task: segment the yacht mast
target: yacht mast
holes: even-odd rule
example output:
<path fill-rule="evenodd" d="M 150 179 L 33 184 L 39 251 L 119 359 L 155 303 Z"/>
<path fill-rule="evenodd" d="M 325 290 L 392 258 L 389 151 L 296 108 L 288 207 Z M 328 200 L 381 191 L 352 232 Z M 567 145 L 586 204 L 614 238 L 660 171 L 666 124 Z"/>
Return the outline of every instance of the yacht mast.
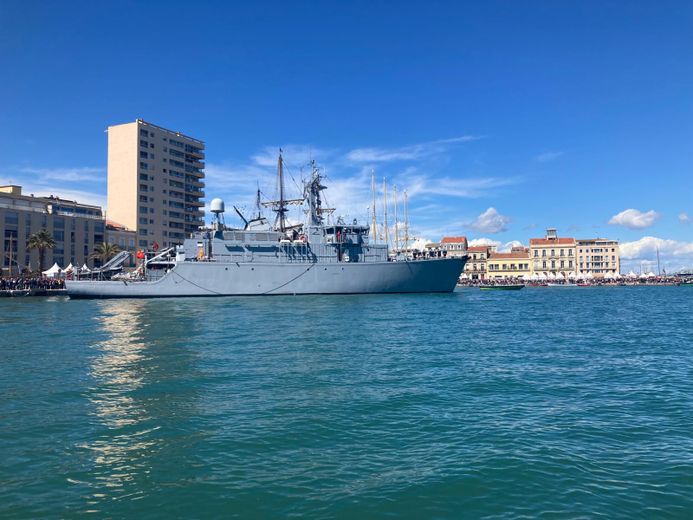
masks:
<path fill-rule="evenodd" d="M 384 196 L 383 200 L 384 214 L 384 239 L 386 246 L 389 246 L 389 240 L 387 212 L 387 191 L 386 180 L 383 176 L 383 192 Z"/>
<path fill-rule="evenodd" d="M 371 232 L 373 244 L 377 244 L 377 235 L 376 206 L 375 181 L 375 174 L 373 169 L 372 171 L 372 215 Z"/>
<path fill-rule="evenodd" d="M 406 189 L 404 192 L 404 215 L 405 233 L 405 237 L 404 246 L 405 252 L 409 249 L 409 231 L 408 208 L 408 195 Z"/>
<path fill-rule="evenodd" d="M 395 224 L 395 251 L 398 252 L 400 248 L 399 235 L 398 226 L 397 205 L 398 207 L 397 198 L 397 187 L 395 183 L 394 188 L 394 217 L 395 221 L 394 226 Z"/>

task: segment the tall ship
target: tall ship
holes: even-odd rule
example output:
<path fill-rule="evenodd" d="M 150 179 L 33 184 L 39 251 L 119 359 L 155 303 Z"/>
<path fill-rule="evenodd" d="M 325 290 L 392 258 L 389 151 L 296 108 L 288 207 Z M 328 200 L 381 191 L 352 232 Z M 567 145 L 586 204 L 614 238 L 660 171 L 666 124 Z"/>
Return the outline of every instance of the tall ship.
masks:
<path fill-rule="evenodd" d="M 326 189 L 320 171 L 313 162 L 311 177 L 304 183 L 302 199 L 286 199 L 284 195 L 283 160 L 280 153 L 278 164 L 278 200 L 261 204 L 272 207 L 277 216 L 273 223 L 262 215 L 259 189 L 256 215 L 248 220 L 234 207 L 244 224 L 242 228 L 227 227 L 224 223 L 224 203 L 220 198 L 210 201 L 214 219 L 211 229 L 202 229 L 186 239 L 182 245 L 144 255 L 137 269 L 129 274 L 117 273 L 129 253 L 122 252 L 98 270 L 88 274 L 86 279 L 78 277 L 65 282 L 67 292 L 71 298 L 136 298 L 214 296 L 383 293 L 441 293 L 453 291 L 466 262 L 466 257 L 449 258 L 438 255 L 405 255 L 390 251 L 387 243 L 380 244 L 371 239 L 372 226 L 362 225 L 355 220 L 349 223 L 340 218 L 333 222 L 325 217 L 335 210 L 322 207 L 322 191 Z M 306 222 L 299 224 L 290 223 L 287 216 L 291 204 L 305 205 Z"/>

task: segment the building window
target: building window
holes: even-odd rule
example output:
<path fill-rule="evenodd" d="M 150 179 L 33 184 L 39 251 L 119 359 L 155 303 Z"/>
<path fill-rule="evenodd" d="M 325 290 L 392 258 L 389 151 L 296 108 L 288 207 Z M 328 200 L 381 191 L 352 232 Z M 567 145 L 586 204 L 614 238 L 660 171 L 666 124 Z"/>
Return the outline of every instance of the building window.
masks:
<path fill-rule="evenodd" d="M 546 250 L 542 250 L 542 257 L 546 257 Z"/>
<path fill-rule="evenodd" d="M 149 168 L 148 167 L 147 163 L 143 162 L 139 162 L 140 168 L 145 169 L 145 170 Z"/>
<path fill-rule="evenodd" d="M 140 217 L 138 221 L 140 225 L 147 225 L 148 223 L 148 219 L 145 217 Z"/>
<path fill-rule="evenodd" d="M 147 229 L 143 228 L 142 227 L 139 231 L 139 234 L 143 236 L 146 236 L 148 233 Z"/>
<path fill-rule="evenodd" d="M 142 247 L 147 247 L 148 245 L 148 241 L 146 240 L 139 240 L 139 246 Z"/>
<path fill-rule="evenodd" d="M 145 147 L 143 148 L 147 148 L 149 147 L 149 143 L 145 140 L 140 139 L 140 146 Z"/>
<path fill-rule="evenodd" d="M 140 136 L 144 137 L 148 137 L 149 135 L 148 131 L 143 129 L 140 129 Z"/>

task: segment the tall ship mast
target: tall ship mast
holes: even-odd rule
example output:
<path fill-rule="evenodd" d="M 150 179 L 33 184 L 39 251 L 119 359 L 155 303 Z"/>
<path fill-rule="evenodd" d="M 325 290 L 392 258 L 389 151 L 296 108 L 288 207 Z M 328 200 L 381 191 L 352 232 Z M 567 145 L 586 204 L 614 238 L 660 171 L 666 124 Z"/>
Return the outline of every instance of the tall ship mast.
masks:
<path fill-rule="evenodd" d="M 287 199 L 284 184 L 284 160 L 280 150 L 277 165 L 277 200 L 261 203 L 259 188 L 256 198 L 257 213 L 249 219 L 236 209 L 243 222 L 243 227 L 227 227 L 224 222 L 225 205 L 221 199 L 213 199 L 209 206 L 214 216 L 211 228 L 202 229 L 186 239 L 182 245 L 155 252 L 142 252 L 143 258 L 136 270 L 130 273 L 122 273 L 122 265 L 129 253 L 124 252 L 104 266 L 79 279 L 66 281 L 67 293 L 74 298 L 163 297 L 196 296 L 392 293 L 449 292 L 453 291 L 467 258 L 390 257 L 387 240 L 379 245 L 375 239 L 375 218 L 370 225 L 362 225 L 355 219 L 348 223 L 339 217 L 334 221 L 326 218 L 336 209 L 323 207 L 326 184 L 320 169 L 312 160 L 310 178 L 303 183 L 301 198 Z M 290 205 L 303 206 L 304 222 L 292 224 L 287 217 Z M 261 207 L 271 207 L 276 215 L 273 225 L 262 215 Z M 387 200 L 386 187 L 384 179 L 384 231 L 387 238 Z"/>

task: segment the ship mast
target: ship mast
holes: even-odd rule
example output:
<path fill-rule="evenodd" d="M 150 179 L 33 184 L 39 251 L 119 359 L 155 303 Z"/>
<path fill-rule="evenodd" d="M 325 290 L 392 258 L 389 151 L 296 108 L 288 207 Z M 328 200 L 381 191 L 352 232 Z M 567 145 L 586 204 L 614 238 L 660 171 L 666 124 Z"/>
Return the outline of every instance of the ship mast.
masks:
<path fill-rule="evenodd" d="M 384 196 L 383 200 L 384 214 L 384 239 L 386 246 L 389 246 L 389 240 L 387 212 L 387 189 L 386 180 L 383 176 L 383 192 Z"/>
<path fill-rule="evenodd" d="M 282 151 L 281 148 L 278 159 L 278 184 L 279 198 L 277 206 L 275 210 L 277 214 L 277 218 L 276 220 L 279 224 L 279 228 L 282 233 L 286 230 L 286 214 L 288 210 L 286 204 L 284 193 L 283 162 Z"/>
<path fill-rule="evenodd" d="M 261 219 L 262 218 L 261 205 L 261 193 L 259 185 L 259 182 L 258 182 L 256 194 L 256 199 L 257 219 Z"/>
<path fill-rule="evenodd" d="M 372 171 L 372 215 L 371 232 L 373 241 L 373 245 L 377 243 L 377 231 L 376 224 L 377 226 L 376 213 L 376 205 L 375 182 L 375 174 L 373 169 Z"/>
<path fill-rule="evenodd" d="M 405 252 L 409 249 L 409 232 L 408 209 L 408 195 L 406 189 L 404 192 L 404 213 L 405 235 L 405 239 L 404 246 Z"/>
<path fill-rule="evenodd" d="M 400 248 L 399 235 L 398 226 L 397 205 L 398 207 L 397 198 L 397 187 L 395 183 L 394 188 L 394 203 L 395 235 L 395 251 L 398 252 Z"/>

